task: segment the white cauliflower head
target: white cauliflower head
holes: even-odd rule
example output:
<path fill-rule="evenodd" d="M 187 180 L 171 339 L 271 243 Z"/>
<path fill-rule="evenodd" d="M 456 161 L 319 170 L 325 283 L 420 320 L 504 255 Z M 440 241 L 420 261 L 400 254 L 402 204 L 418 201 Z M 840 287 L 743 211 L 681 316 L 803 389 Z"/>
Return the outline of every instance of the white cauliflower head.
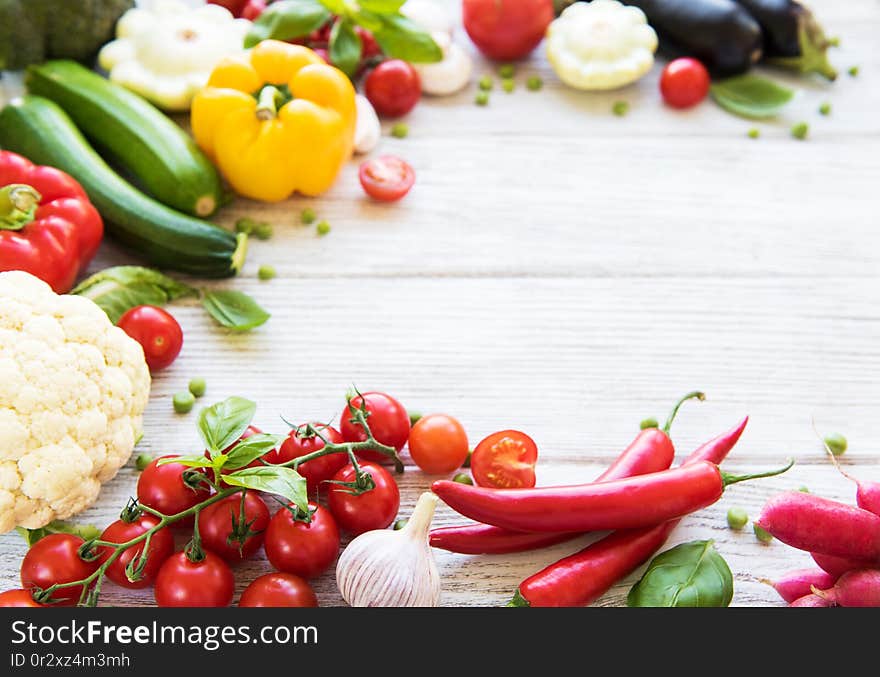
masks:
<path fill-rule="evenodd" d="M 130 457 L 142 429 L 142 415 L 149 397 L 150 377 L 141 346 L 112 324 L 104 312 L 87 298 L 55 294 L 47 284 L 26 272 L 0 272 L 0 534 L 18 526 L 37 529 L 55 519 L 64 519 L 90 506 L 97 499 L 102 483 L 110 480 Z"/>

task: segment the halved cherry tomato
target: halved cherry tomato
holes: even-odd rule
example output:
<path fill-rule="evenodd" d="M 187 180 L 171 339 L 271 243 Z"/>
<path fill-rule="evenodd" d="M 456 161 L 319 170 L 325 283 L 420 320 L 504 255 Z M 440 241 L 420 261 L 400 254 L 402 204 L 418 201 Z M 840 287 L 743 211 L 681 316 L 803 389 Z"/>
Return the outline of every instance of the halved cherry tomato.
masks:
<path fill-rule="evenodd" d="M 38 587 L 45 590 L 55 584 L 71 583 L 89 577 L 100 564 L 96 561 L 85 562 L 79 555 L 79 548 L 85 543 L 82 538 L 73 534 L 55 533 L 43 537 L 29 549 L 22 561 L 20 573 L 22 586 L 26 591 Z M 76 606 L 83 591 L 83 585 L 56 589 L 52 594 L 53 606 Z"/>
<path fill-rule="evenodd" d="M 340 536 L 334 515 L 327 509 L 314 503 L 310 503 L 311 519 L 308 523 L 294 520 L 291 510 L 297 510 L 293 504 L 278 511 L 272 519 L 266 532 L 265 549 L 267 557 L 273 566 L 278 570 L 307 578 L 313 578 L 325 572 L 335 560 L 339 552 Z"/>
<path fill-rule="evenodd" d="M 343 439 L 347 442 L 358 442 L 366 440 L 366 434 L 362 427 L 355 422 L 350 408 L 358 409 L 363 405 L 367 412 L 367 421 L 374 439 L 382 444 L 393 447 L 399 452 L 406 443 L 410 432 L 410 422 L 408 413 L 401 403 L 386 393 L 378 392 L 368 392 L 351 399 L 349 404 L 345 406 L 340 421 L 340 429 Z M 378 452 L 372 451 L 363 451 L 357 456 L 376 463 L 389 462 L 389 458 Z"/>
<path fill-rule="evenodd" d="M 43 607 L 48 606 L 39 603 L 34 600 L 31 594 L 28 590 L 20 589 L 13 589 L 0 593 L 0 608 L 28 608 Z"/>
<path fill-rule="evenodd" d="M 663 99 L 669 105 L 676 108 L 690 108 L 704 100 L 708 94 L 711 83 L 710 75 L 704 65 L 698 60 L 688 57 L 675 59 L 666 65 L 661 75 L 660 82 L 660 88 Z"/>
<path fill-rule="evenodd" d="M 271 451 L 263 457 L 266 462 L 272 464 L 281 464 L 320 450 L 325 446 L 323 439 L 309 430 L 309 426 L 305 424 L 293 429 L 279 449 Z M 348 463 L 348 457 L 346 453 L 340 452 L 326 455 L 305 463 L 297 467 L 297 472 L 306 479 L 309 492 L 317 491 L 322 483 L 332 478 L 335 473 Z M 344 442 L 342 435 L 335 429 L 325 424 L 317 423 L 312 423 L 310 427 L 332 443 L 336 444 Z"/>
<path fill-rule="evenodd" d="M 242 592 L 238 607 L 318 607 L 317 597 L 309 584 L 301 577 L 293 574 L 280 572 L 274 572 L 260 576 L 256 579 Z"/>
<path fill-rule="evenodd" d="M 384 467 L 369 462 L 359 463 L 361 471 L 366 471 L 372 476 L 375 487 L 358 495 L 353 495 L 348 488 L 334 484 L 330 485 L 327 503 L 340 528 L 354 535 L 377 529 L 384 529 L 392 523 L 398 512 L 400 503 L 399 489 L 392 475 Z M 337 482 L 353 482 L 357 479 L 354 467 L 350 464 L 339 471 L 333 479 Z"/>
<path fill-rule="evenodd" d="M 231 603 L 234 592 L 234 577 L 231 569 L 220 557 L 209 551 L 204 551 L 204 559 L 198 562 L 191 562 L 183 551 L 174 554 L 162 565 L 157 576 L 154 593 L 158 607 L 226 607 Z"/>
<path fill-rule="evenodd" d="M 161 566 L 174 552 L 174 539 L 170 529 L 164 528 L 151 535 L 146 564 L 141 573 L 141 578 L 133 583 L 127 578 L 126 569 L 132 560 L 138 561 L 144 549 L 144 542 L 126 549 L 110 564 L 106 571 L 107 577 L 120 586 L 131 589 L 140 589 L 152 585 Z M 121 519 L 110 524 L 101 535 L 100 540 L 112 543 L 124 543 L 147 532 L 159 523 L 158 517 L 145 513 L 132 522 L 127 522 Z M 99 550 L 101 554 L 98 561 L 102 563 L 108 559 L 115 549 L 103 545 Z"/>
<path fill-rule="evenodd" d="M 537 459 L 537 444 L 527 435 L 519 431 L 505 430 L 490 435 L 480 442 L 474 450 L 471 459 L 471 468 L 473 477 L 477 485 L 485 487 L 508 488 L 529 488 L 535 486 L 536 479 L 534 469 Z"/>
<path fill-rule="evenodd" d="M 270 520 L 269 509 L 255 491 L 245 491 L 244 496 L 244 514 L 242 520 L 242 494 L 233 494 L 209 506 L 201 511 L 199 518 L 199 530 L 203 547 L 230 562 L 240 562 L 252 556 L 263 544 L 264 534 Z M 241 535 L 246 530 L 249 534 L 242 543 L 237 540 L 232 540 L 234 526 L 241 530 Z"/>
<path fill-rule="evenodd" d="M 117 325 L 142 346 L 146 362 L 151 371 L 159 371 L 171 365 L 180 353 L 183 343 L 183 332 L 175 318 L 163 309 L 155 306 L 143 305 L 129 309 L 119 320 Z"/>
<path fill-rule="evenodd" d="M 411 165 L 397 157 L 388 155 L 384 155 L 366 161 L 361 164 L 359 170 L 359 180 L 366 194 L 377 201 L 391 202 L 399 200 L 407 194 L 414 184 L 415 178 L 415 173 Z"/>
<path fill-rule="evenodd" d="M 455 418 L 441 414 L 433 414 L 422 417 L 412 428 L 409 435 L 409 453 L 414 462 L 427 474 L 441 474 L 451 472 L 461 467 L 467 457 L 468 449 L 468 440 L 464 428 Z"/>

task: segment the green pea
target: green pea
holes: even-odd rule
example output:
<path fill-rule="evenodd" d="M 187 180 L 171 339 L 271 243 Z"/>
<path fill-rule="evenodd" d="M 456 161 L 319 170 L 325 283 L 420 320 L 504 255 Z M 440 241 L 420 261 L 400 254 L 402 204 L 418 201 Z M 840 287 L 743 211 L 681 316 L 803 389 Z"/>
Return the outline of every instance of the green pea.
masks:
<path fill-rule="evenodd" d="M 313 223 L 317 218 L 314 209 L 310 208 L 304 208 L 301 213 L 301 222 L 305 225 L 309 225 Z"/>
<path fill-rule="evenodd" d="M 802 121 L 797 123 L 791 127 L 791 135 L 795 138 L 799 140 L 804 140 L 807 136 L 809 131 L 809 127 L 807 123 Z"/>
<path fill-rule="evenodd" d="M 492 90 L 494 85 L 493 79 L 487 75 L 480 78 L 478 82 L 478 86 L 481 91 L 487 92 Z"/>
<path fill-rule="evenodd" d="M 413 426 L 422 418 L 422 413 L 415 411 L 410 411 L 409 414 L 410 425 Z"/>
<path fill-rule="evenodd" d="M 258 278 L 263 281 L 267 281 L 273 279 L 277 274 L 276 270 L 273 265 L 268 265 L 264 264 L 259 267 L 258 272 Z"/>
<path fill-rule="evenodd" d="M 486 91 L 481 91 L 476 94 L 475 100 L 475 104 L 479 106 L 487 106 L 489 102 L 489 95 Z"/>
<path fill-rule="evenodd" d="M 264 240 L 270 239 L 273 235 L 273 226 L 267 222 L 259 222 L 253 230 L 253 234 L 257 239 Z"/>
<path fill-rule="evenodd" d="M 505 79 L 509 79 L 513 77 L 515 73 L 515 66 L 512 64 L 502 64 L 498 69 L 498 73 L 500 77 Z"/>
<path fill-rule="evenodd" d="M 727 513 L 727 522 L 730 528 L 736 530 L 742 530 L 748 522 L 748 513 L 743 509 L 735 507 L 729 509 Z"/>
<path fill-rule="evenodd" d="M 179 414 L 185 414 L 190 412 L 193 408 L 195 401 L 194 395 L 188 391 L 173 394 L 173 406 L 175 411 Z"/>
<path fill-rule="evenodd" d="M 832 433 L 824 438 L 824 442 L 825 444 L 834 456 L 840 456 L 844 454 L 849 446 L 847 440 L 841 433 Z"/>
<path fill-rule="evenodd" d="M 206 389 L 206 379 L 199 377 L 190 380 L 188 388 L 190 393 L 196 398 L 204 396 Z"/>
<path fill-rule="evenodd" d="M 474 484 L 472 479 L 469 474 L 465 473 L 458 473 L 453 477 L 453 481 L 459 483 L 470 485 Z"/>
<path fill-rule="evenodd" d="M 656 418 L 650 417 L 645 419 L 640 422 L 640 429 L 643 430 L 654 428 L 659 428 L 659 423 Z"/>
<path fill-rule="evenodd" d="M 848 69 L 848 74 L 852 77 L 857 77 L 859 73 L 859 66 L 853 66 Z"/>
<path fill-rule="evenodd" d="M 747 134 L 749 138 L 754 139 L 758 139 L 760 136 L 760 130 L 757 128 L 753 128 L 749 130 Z"/>
<path fill-rule="evenodd" d="M 325 236 L 330 233 L 331 227 L 328 221 L 322 220 L 317 224 L 316 228 L 317 236 L 321 237 Z"/>
<path fill-rule="evenodd" d="M 629 103 L 625 101 L 618 101 L 613 104 L 612 109 L 613 114 L 619 117 L 625 116 L 629 110 Z"/>
<path fill-rule="evenodd" d="M 832 110 L 831 102 L 823 102 L 819 108 L 819 113 L 824 116 L 829 116 Z"/>
<path fill-rule="evenodd" d="M 135 465 L 138 471 L 142 471 L 153 461 L 153 457 L 147 454 L 139 454 L 136 459 Z"/>
<path fill-rule="evenodd" d="M 258 225 L 258 222 L 250 218 L 244 217 L 245 218 L 238 219 L 235 224 L 235 230 L 237 233 L 252 234 Z"/>
<path fill-rule="evenodd" d="M 515 81 L 512 79 L 502 79 L 502 88 L 504 92 L 508 93 L 512 93 L 515 88 Z"/>
<path fill-rule="evenodd" d="M 539 76 L 533 75 L 528 78 L 526 82 L 526 86 L 529 91 L 539 91 L 543 86 L 543 80 Z"/>
<path fill-rule="evenodd" d="M 753 527 L 754 533 L 756 537 L 760 542 L 765 544 L 769 543 L 773 540 L 773 536 L 763 528 L 753 523 Z"/>
<path fill-rule="evenodd" d="M 403 518 L 394 522 L 393 526 L 393 530 L 397 531 L 402 529 L 408 524 L 408 519 Z"/>
<path fill-rule="evenodd" d="M 808 487 L 804 486 L 802 486 L 798 488 L 798 491 L 804 493 L 811 493 Z"/>
<path fill-rule="evenodd" d="M 406 138 L 409 132 L 409 128 L 407 124 L 402 122 L 398 122 L 393 125 L 390 132 L 393 137 L 400 139 Z"/>
<path fill-rule="evenodd" d="M 471 466 L 471 459 L 473 454 L 473 450 L 469 450 L 465 460 L 462 465 L 463 468 L 470 468 Z"/>

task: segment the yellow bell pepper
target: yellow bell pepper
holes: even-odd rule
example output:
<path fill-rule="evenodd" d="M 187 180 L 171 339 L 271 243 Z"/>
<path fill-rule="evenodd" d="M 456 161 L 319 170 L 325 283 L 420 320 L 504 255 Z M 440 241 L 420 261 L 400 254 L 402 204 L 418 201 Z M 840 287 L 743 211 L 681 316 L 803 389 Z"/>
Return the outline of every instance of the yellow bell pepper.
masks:
<path fill-rule="evenodd" d="M 355 91 L 348 78 L 306 47 L 267 39 L 255 46 L 247 55 L 224 59 L 213 71 L 206 86 L 194 97 L 191 113 L 191 126 L 197 144 L 214 162 L 235 191 L 245 197 L 271 202 L 283 200 L 296 191 L 311 197 L 327 190 L 352 152 L 356 117 Z"/>

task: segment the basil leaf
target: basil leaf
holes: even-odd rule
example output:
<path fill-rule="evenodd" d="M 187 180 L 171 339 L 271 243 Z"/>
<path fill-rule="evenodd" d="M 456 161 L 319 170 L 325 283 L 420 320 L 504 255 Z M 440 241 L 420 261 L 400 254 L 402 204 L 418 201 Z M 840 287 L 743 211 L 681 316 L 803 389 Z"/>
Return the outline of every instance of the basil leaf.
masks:
<path fill-rule="evenodd" d="M 198 426 L 200 434 L 212 458 L 237 441 L 249 426 L 256 412 L 256 403 L 240 397 L 231 397 L 223 401 L 206 408 L 200 412 Z"/>
<path fill-rule="evenodd" d="M 711 540 L 681 544 L 655 557 L 639 582 L 630 590 L 627 600 L 628 607 L 728 607 L 733 595 L 733 578 L 727 563 L 715 549 Z"/>
<path fill-rule="evenodd" d="M 180 298 L 200 295 L 198 290 L 175 280 L 155 270 L 138 266 L 118 266 L 103 270 L 89 277 L 74 288 L 71 293 L 89 298 L 106 312 L 111 321 L 115 324 L 127 310 L 140 305 L 156 305 L 161 306 Z"/>
<path fill-rule="evenodd" d="M 329 10 L 333 14 L 339 16 L 344 16 L 347 11 L 346 3 L 345 0 L 320 0 L 321 4 Z"/>
<path fill-rule="evenodd" d="M 355 32 L 353 23 L 347 19 L 343 19 L 335 23 L 331 31 L 329 43 L 329 55 L 332 63 L 350 77 L 354 75 L 360 61 L 362 46 L 360 36 Z"/>
<path fill-rule="evenodd" d="M 305 36 L 327 23 L 332 17 L 331 13 L 319 0 L 284 0 L 277 2 L 273 2 L 254 22 L 244 41 L 244 48 L 250 48 L 262 41 L 268 39 L 287 40 Z"/>
<path fill-rule="evenodd" d="M 243 292 L 232 290 L 220 290 L 216 291 L 205 291 L 202 301 L 203 308 L 221 325 L 236 331 L 247 331 L 263 324 L 270 318 L 270 314 L 265 310 L 251 297 Z"/>
<path fill-rule="evenodd" d="M 295 471 L 290 468 L 277 466 L 262 466 L 264 467 L 246 468 L 224 476 L 226 484 L 262 491 L 279 495 L 298 506 L 308 506 L 306 480 Z"/>
<path fill-rule="evenodd" d="M 244 467 L 277 447 L 284 441 L 285 437 L 280 435 L 264 434 L 256 434 L 241 441 L 229 452 L 228 457 L 223 466 L 224 469 L 236 470 Z"/>
<path fill-rule="evenodd" d="M 442 51 L 427 31 L 421 29 L 415 23 L 401 15 L 379 16 L 383 26 L 374 32 L 374 36 L 377 42 L 387 56 L 400 59 L 414 63 L 428 63 L 441 61 L 443 57 Z"/>
<path fill-rule="evenodd" d="M 210 467 L 212 466 L 211 460 L 204 456 L 180 457 L 169 457 L 160 459 L 157 464 L 158 466 L 174 463 L 180 464 L 184 466 L 193 468 Z"/>
<path fill-rule="evenodd" d="M 21 527 L 16 527 L 16 531 L 23 537 L 28 547 L 32 546 L 41 539 L 46 536 L 57 533 L 77 535 L 87 541 L 93 539 L 98 539 L 103 531 L 92 525 L 86 525 L 72 524 L 56 520 L 40 528 L 36 529 L 29 529 Z"/>
<path fill-rule="evenodd" d="M 382 29 L 382 17 L 359 6 L 355 8 L 349 8 L 348 14 L 354 22 L 363 28 L 373 33 Z"/>
<path fill-rule="evenodd" d="M 722 108 L 734 114 L 749 118 L 766 118 L 774 116 L 794 97 L 794 91 L 765 78 L 748 74 L 731 78 L 712 84 L 710 91 L 713 98 Z"/>
<path fill-rule="evenodd" d="M 357 5 L 366 10 L 382 14 L 397 14 L 401 8 L 405 4 L 405 0 L 360 0 Z"/>

